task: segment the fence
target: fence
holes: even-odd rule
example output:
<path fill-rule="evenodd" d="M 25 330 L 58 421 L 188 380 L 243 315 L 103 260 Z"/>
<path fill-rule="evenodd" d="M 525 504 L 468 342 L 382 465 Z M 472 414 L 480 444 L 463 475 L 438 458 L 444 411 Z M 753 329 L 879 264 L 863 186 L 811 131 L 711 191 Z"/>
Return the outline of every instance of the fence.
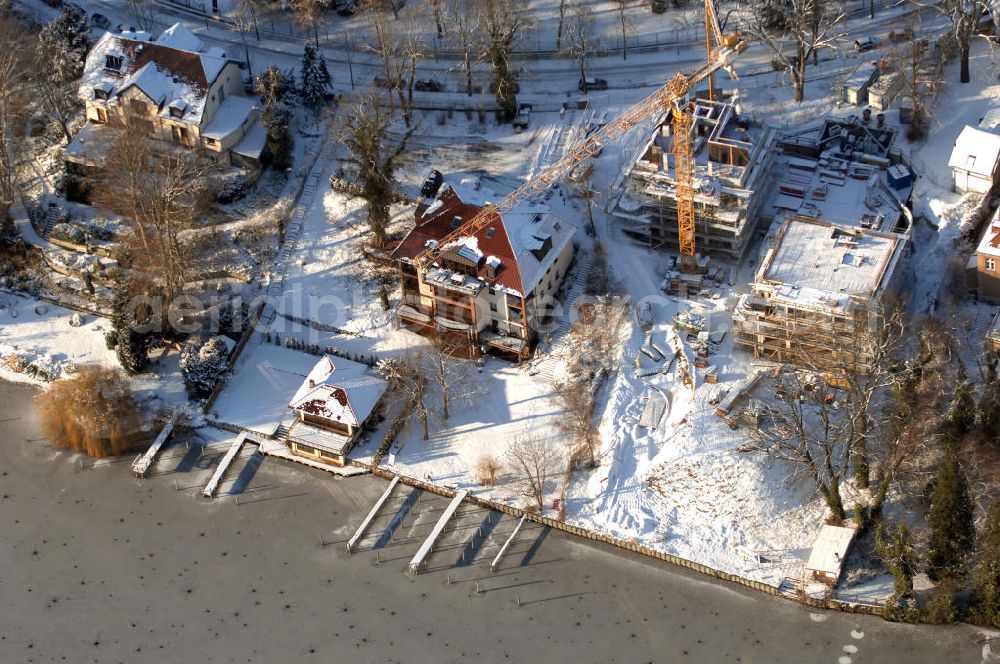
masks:
<path fill-rule="evenodd" d="M 488 500 L 469 494 L 468 500 L 480 506 L 502 512 L 514 517 L 524 516 L 531 521 L 579 537 L 600 542 L 668 563 L 725 581 L 743 586 L 769 595 L 785 597 L 772 585 L 725 572 L 672 554 L 657 550 L 633 540 L 625 540 L 570 524 L 503 503 Z M 451 499 L 458 491 L 386 470 L 377 466 L 356 461 L 349 461 L 353 465 L 370 470 L 373 474 L 390 481 L 398 475 L 402 483 Z M 801 603 L 819 608 L 832 609 L 846 612 L 882 615 L 882 607 L 872 604 L 852 603 L 834 599 L 803 596 L 795 598 Z"/>

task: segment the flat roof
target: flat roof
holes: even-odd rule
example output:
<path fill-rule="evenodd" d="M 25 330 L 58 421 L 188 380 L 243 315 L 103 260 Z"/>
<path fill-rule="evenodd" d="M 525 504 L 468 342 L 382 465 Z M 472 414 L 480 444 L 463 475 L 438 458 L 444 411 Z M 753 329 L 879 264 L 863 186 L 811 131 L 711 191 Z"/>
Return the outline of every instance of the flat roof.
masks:
<path fill-rule="evenodd" d="M 806 565 L 806 570 L 817 571 L 832 575 L 839 576 L 843 562 L 853 541 L 856 531 L 852 528 L 843 527 L 824 524 L 817 537 Z"/>
<path fill-rule="evenodd" d="M 901 239 L 888 234 L 868 232 L 810 219 L 792 218 L 787 220 L 779 231 L 773 248 L 761 268 L 757 281 L 779 286 L 774 297 L 822 306 L 844 308 L 850 301 L 850 296 L 873 297 L 884 284 L 892 261 L 901 247 Z"/>

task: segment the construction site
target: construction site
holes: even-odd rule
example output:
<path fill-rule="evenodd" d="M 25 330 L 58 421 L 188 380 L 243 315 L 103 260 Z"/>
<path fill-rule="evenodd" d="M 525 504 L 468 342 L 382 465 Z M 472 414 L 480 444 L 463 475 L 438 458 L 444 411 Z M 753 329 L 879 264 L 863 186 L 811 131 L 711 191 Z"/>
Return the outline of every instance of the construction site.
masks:
<path fill-rule="evenodd" d="M 741 296 L 733 314 L 735 343 L 759 358 L 806 365 L 826 370 L 865 371 L 869 364 L 863 335 L 877 330 L 905 273 L 905 241 L 889 233 L 847 227 L 798 216 L 788 218 L 768 236 L 766 252 L 749 293 Z"/>
<path fill-rule="evenodd" d="M 773 154 L 774 130 L 767 127 L 752 127 L 740 118 L 734 103 L 696 98 L 687 110 L 691 150 L 695 237 L 699 252 L 736 261 L 743 256 L 758 222 L 768 182 Z M 625 234 L 651 247 L 679 249 L 678 208 L 679 191 L 676 154 L 672 149 L 677 130 L 676 112 L 672 109 L 660 121 L 628 171 L 622 191 L 616 201 L 612 212 Z"/>

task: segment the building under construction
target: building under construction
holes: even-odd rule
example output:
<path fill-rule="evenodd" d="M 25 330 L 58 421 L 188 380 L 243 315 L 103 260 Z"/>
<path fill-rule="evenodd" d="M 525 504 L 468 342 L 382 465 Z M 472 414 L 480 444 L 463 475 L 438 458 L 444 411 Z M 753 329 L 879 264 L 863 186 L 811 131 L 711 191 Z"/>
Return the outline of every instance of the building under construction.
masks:
<path fill-rule="evenodd" d="M 774 136 L 770 128 L 751 127 L 739 118 L 733 104 L 699 99 L 691 104 L 691 139 L 693 163 L 696 246 L 699 253 L 736 260 L 742 256 L 757 223 L 768 182 Z M 651 247 L 678 248 L 677 192 L 672 144 L 672 119 L 668 113 L 660 122 L 628 171 L 622 191 L 611 212 L 626 234 Z"/>
<path fill-rule="evenodd" d="M 866 337 L 869 332 L 881 329 L 884 314 L 892 304 L 899 285 L 906 277 L 907 239 L 899 234 L 840 225 L 800 216 L 790 216 L 769 235 L 767 248 L 749 294 L 741 296 L 734 312 L 735 342 L 757 357 L 809 366 L 827 371 L 866 372 L 870 365 Z"/>

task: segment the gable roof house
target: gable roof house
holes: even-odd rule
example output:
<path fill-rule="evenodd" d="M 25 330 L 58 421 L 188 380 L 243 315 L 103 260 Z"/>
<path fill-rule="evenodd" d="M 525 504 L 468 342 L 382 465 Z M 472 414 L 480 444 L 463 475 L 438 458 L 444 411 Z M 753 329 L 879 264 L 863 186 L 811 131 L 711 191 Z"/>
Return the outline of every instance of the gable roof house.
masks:
<path fill-rule="evenodd" d="M 68 146 L 65 155 L 69 172 L 78 173 L 101 167 L 114 137 L 109 127 L 120 126 L 127 121 L 139 122 L 150 139 L 161 142 L 159 148 L 166 153 L 172 145 L 200 149 L 211 158 L 245 166 L 258 166 L 264 146 L 264 132 L 258 120 L 259 110 L 257 99 L 245 96 L 241 63 L 216 47 L 208 47 L 178 22 L 156 37 L 141 31 L 105 32 L 88 55 L 77 94 L 85 106 L 87 123 Z"/>
<path fill-rule="evenodd" d="M 985 193 L 990 189 L 996 178 L 1000 175 L 1000 135 L 969 126 L 965 126 L 955 143 L 949 162 L 949 166 L 952 172 L 952 189 L 958 193 L 972 192 Z"/>
<path fill-rule="evenodd" d="M 525 358 L 547 322 L 544 301 L 558 293 L 572 262 L 575 227 L 547 210 L 524 203 L 514 211 L 496 215 L 495 223 L 447 245 L 434 263 L 421 270 L 413 260 L 425 247 L 434 246 L 451 232 L 474 217 L 484 206 L 471 201 L 484 198 L 484 194 L 473 187 L 444 183 L 431 202 L 422 204 L 416 210 L 416 223 L 391 256 L 398 266 L 403 299 L 397 310 L 397 322 L 428 336 L 443 337 L 465 346 L 471 356 L 490 349 L 506 356 Z"/>
<path fill-rule="evenodd" d="M 296 421 L 289 430 L 287 438 L 291 453 L 325 463 L 342 466 L 346 463 L 346 456 L 375 412 L 387 388 L 387 382 L 365 372 L 363 365 L 338 358 L 339 369 L 330 356 L 324 355 L 311 370 L 289 403 L 289 407 L 295 413 Z"/>

